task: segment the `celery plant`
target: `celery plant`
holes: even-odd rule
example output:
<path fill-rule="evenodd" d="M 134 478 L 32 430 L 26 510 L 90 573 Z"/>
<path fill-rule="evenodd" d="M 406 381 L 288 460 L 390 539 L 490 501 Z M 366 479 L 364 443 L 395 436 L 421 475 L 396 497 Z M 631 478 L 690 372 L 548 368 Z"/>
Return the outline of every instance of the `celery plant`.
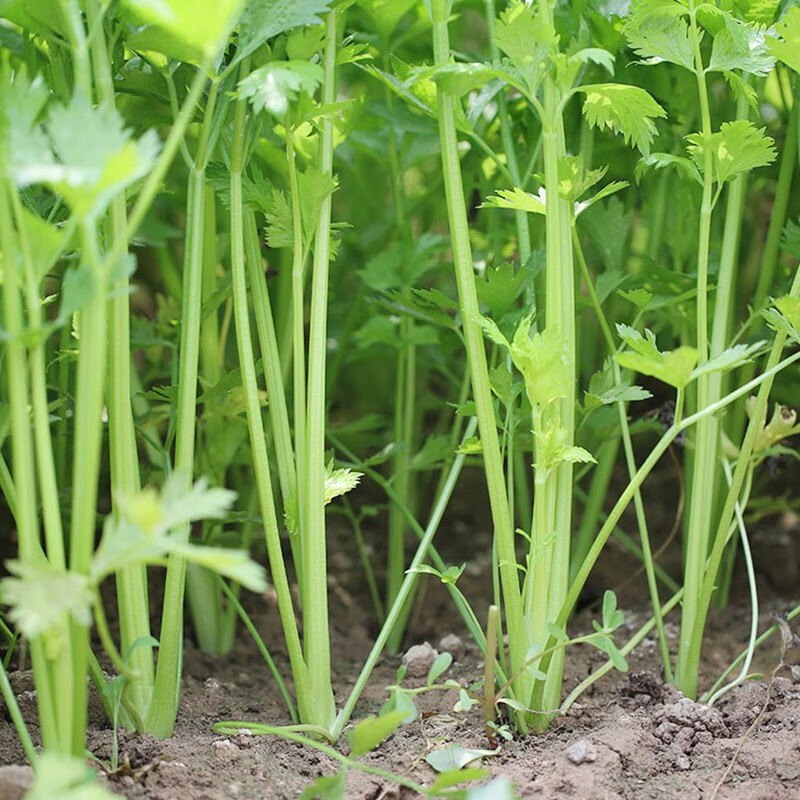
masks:
<path fill-rule="evenodd" d="M 542 728 L 559 702 L 563 667 L 563 648 L 557 648 L 548 660 L 548 674 L 526 669 L 532 648 L 543 648 L 552 628 L 565 606 L 569 576 L 574 462 L 594 460 L 588 452 L 574 444 L 576 383 L 575 294 L 572 239 L 573 203 L 602 177 L 602 171 L 586 171 L 577 158 L 567 156 L 562 114 L 567 101 L 579 91 L 586 95 L 584 111 L 590 124 L 620 131 L 646 153 L 655 131 L 651 118 L 665 113 L 642 89 L 615 84 L 599 84 L 573 88 L 581 65 L 595 60 L 609 68 L 614 61 L 610 53 L 580 51 L 569 58 L 560 54 L 551 3 L 541 2 L 535 14 L 522 4 L 515 4 L 501 19 L 494 36 L 509 61 L 487 65 L 450 63 L 447 30 L 448 3 L 433 3 L 435 77 L 439 85 L 438 108 L 451 234 L 467 348 L 497 542 L 509 639 L 510 671 L 515 677 L 515 695 L 534 712 L 529 721 Z M 519 326 L 510 342 L 492 320 L 479 318 L 458 163 L 453 97 L 488 79 L 498 78 L 521 92 L 538 114 L 542 127 L 542 152 L 544 164 L 544 201 L 517 188 L 500 191 L 488 204 L 545 215 L 547 256 L 544 328 L 531 337 L 533 308 Z M 530 405 L 535 450 L 533 521 L 522 589 L 517 576 L 512 531 L 484 350 L 470 322 L 480 323 L 490 338 L 506 350 L 523 377 Z M 619 184 L 610 184 L 594 197 L 593 202 L 623 187 Z"/>
<path fill-rule="evenodd" d="M 769 164 L 775 157 L 772 141 L 744 118 L 724 124 L 714 133 L 707 81 L 710 74 L 725 71 L 739 92 L 746 96 L 747 85 L 734 70 L 753 75 L 765 75 L 774 64 L 759 26 L 738 19 L 728 12 L 721 12 L 714 22 L 704 17 L 702 7 L 691 0 L 685 8 L 670 2 L 634 2 L 625 32 L 635 51 L 646 58 L 666 60 L 692 72 L 696 79 L 700 111 L 701 133 L 688 135 L 690 159 L 674 156 L 662 162 L 654 155 L 654 163 L 676 163 L 689 171 L 702 186 L 697 255 L 696 343 L 699 366 L 721 355 L 728 344 L 734 256 L 729 249 L 718 277 L 712 336 L 709 342 L 709 256 L 713 213 L 727 181 L 736 181 L 729 202 L 729 213 L 738 220 L 736 204 L 741 202 L 742 175 L 755 168 Z M 681 636 L 676 673 L 677 686 L 689 696 L 696 695 L 698 663 L 691 643 L 705 624 L 699 599 L 714 522 L 714 503 L 720 436 L 719 420 L 710 416 L 701 419 L 692 439 L 691 486 L 689 494 Z M 722 372 L 712 371 L 698 375 L 696 407 L 699 411 L 717 402 L 723 394 Z M 701 50 L 702 24 L 709 25 L 714 39 L 707 63 Z"/>
<path fill-rule="evenodd" d="M 213 562 L 206 550 L 193 548 L 171 530 L 204 515 L 219 515 L 231 498 L 172 480 L 162 499 L 150 491 L 140 492 L 131 406 L 131 369 L 126 286 L 132 262 L 127 252 L 129 241 L 141 224 L 181 140 L 206 80 L 201 68 L 185 98 L 163 149 L 152 132 L 135 141 L 116 110 L 106 32 L 108 6 L 89 0 L 82 15 L 77 3 L 67 4 L 48 29 L 37 31 L 38 20 L 22 11 L 12 12 L 12 22 L 46 36 L 63 35 L 73 49 L 74 86 L 65 104 L 49 102 L 42 124 L 38 118 L 49 98 L 46 85 L 6 68 L 3 75 L 3 199 L 4 305 L 16 339 L 9 347 L 12 381 L 13 492 L 21 535 L 20 559 L 3 585 L 4 598 L 13 605 L 12 616 L 31 638 L 45 748 L 78 755 L 83 753 L 86 722 L 86 677 L 89 664 L 88 626 L 93 614 L 104 646 L 127 682 L 125 705 L 135 726 L 164 734 L 165 728 L 146 722 L 154 686 L 144 564 L 163 561 L 169 553 L 205 564 Z M 68 563 L 66 558 L 53 448 L 45 395 L 43 349 L 51 332 L 72 322 L 78 344 Z M 101 470 L 102 412 L 107 391 L 114 518 L 108 521 L 98 551 L 94 545 L 98 480 Z M 41 310 L 41 278 L 75 241 L 79 245 L 80 262 L 65 274 L 57 321 L 46 323 Z M 62 231 L 37 218 L 21 204 L 20 189 L 44 185 L 64 202 L 71 213 Z M 189 48 L 195 48 L 205 69 L 233 23 L 234 4 L 217 6 L 204 30 L 194 29 Z M 102 578 L 117 573 L 123 651 L 111 640 L 97 589 Z M 229 561 L 223 550 L 214 568 L 242 577 L 251 587 L 262 585 L 259 573 L 251 570 L 243 553 Z M 181 619 L 169 621 L 162 631 L 159 673 L 168 673 L 170 647 L 180 648 Z M 167 717 L 177 707 L 177 671 L 155 695 Z M 31 392 L 33 401 L 36 465 L 23 412 Z M 154 27 L 181 24 L 189 10 L 182 8 L 174 17 L 145 16 Z M 38 544 L 36 486 L 42 495 L 46 550 Z M 126 189 L 142 179 L 136 204 L 126 220 Z M 23 284 L 27 307 L 25 317 L 18 299 Z M 70 92 L 68 79 L 61 73 L 64 96 Z M 25 139 L 33 143 L 23 151 L 15 143 Z M 100 102 L 96 109 L 89 100 L 95 94 Z M 33 242 L 45 236 L 46 247 Z M 23 363 L 30 360 L 30 379 Z M 29 111 L 18 113 L 22 101 Z"/>

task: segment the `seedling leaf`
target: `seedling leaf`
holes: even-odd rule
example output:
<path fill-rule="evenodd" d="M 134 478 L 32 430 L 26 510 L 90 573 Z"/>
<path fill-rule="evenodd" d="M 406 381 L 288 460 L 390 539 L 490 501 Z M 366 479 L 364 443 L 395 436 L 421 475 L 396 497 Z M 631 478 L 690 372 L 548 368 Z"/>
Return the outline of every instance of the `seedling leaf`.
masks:
<path fill-rule="evenodd" d="M 346 783 L 347 770 L 343 768 L 332 775 L 328 776 L 319 776 L 312 783 L 305 787 L 298 800 L 343 800 Z"/>
<path fill-rule="evenodd" d="M 380 711 L 381 718 L 395 712 L 404 714 L 401 721 L 404 725 L 417 719 L 419 713 L 412 698 L 400 688 L 392 688 L 390 697 L 382 707 Z"/>
<path fill-rule="evenodd" d="M 451 653 L 447 652 L 441 652 L 436 658 L 430 668 L 426 682 L 428 686 L 433 685 L 436 681 L 451 665 L 453 661 L 453 657 Z"/>
<path fill-rule="evenodd" d="M 604 594 L 602 609 L 603 628 L 608 631 L 614 630 L 621 626 L 624 622 L 624 615 L 617 607 L 617 599 L 615 593 L 611 590 L 606 590 Z"/>
<path fill-rule="evenodd" d="M 435 794 L 447 788 L 464 783 L 483 779 L 490 773 L 486 768 L 466 768 L 439 773 L 430 790 Z"/>
<path fill-rule="evenodd" d="M 515 800 L 516 797 L 513 784 L 507 777 L 499 777 L 482 786 L 469 788 L 466 794 L 465 800 Z"/>
<path fill-rule="evenodd" d="M 429 765 L 438 772 L 445 773 L 460 769 L 484 757 L 495 755 L 499 752 L 499 748 L 495 750 L 467 749 L 454 744 L 444 749 L 433 751 L 427 755 L 425 759 Z"/>
<path fill-rule="evenodd" d="M 553 637 L 558 641 L 564 643 L 568 642 L 569 638 L 565 631 L 554 623 L 552 622 L 548 622 L 547 627 L 549 634 Z"/>
<path fill-rule="evenodd" d="M 402 710 L 395 710 L 377 717 L 370 716 L 360 721 L 351 732 L 346 735 L 352 752 L 352 756 L 359 757 L 373 750 L 400 727 L 405 722 L 406 712 Z"/>
<path fill-rule="evenodd" d="M 474 700 L 463 688 L 459 692 L 459 699 L 454 706 L 454 712 L 469 712 L 478 701 Z"/>
<path fill-rule="evenodd" d="M 603 633 L 599 633 L 595 636 L 594 634 L 588 641 L 589 643 L 608 655 L 614 666 L 619 671 L 624 672 L 628 672 L 628 663 L 611 638 L 607 635 Z"/>

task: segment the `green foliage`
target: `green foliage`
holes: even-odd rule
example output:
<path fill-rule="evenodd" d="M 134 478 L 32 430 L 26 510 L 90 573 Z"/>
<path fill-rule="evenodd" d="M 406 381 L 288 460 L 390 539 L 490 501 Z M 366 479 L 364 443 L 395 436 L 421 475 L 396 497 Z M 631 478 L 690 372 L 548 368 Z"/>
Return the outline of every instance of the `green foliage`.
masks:
<path fill-rule="evenodd" d="M 252 72 L 239 83 L 239 95 L 249 100 L 254 110 L 258 113 L 265 110 L 278 117 L 284 117 L 293 101 L 301 91 L 310 96 L 314 94 L 322 81 L 324 74 L 321 65 L 304 61 L 289 61 L 283 62 L 273 61 Z"/>
<path fill-rule="evenodd" d="M 615 383 L 611 361 L 607 359 L 602 370 L 593 374 L 590 380 L 588 389 L 585 394 L 584 409 L 589 411 L 600 406 L 618 402 L 631 402 L 651 398 L 651 393 L 641 387 L 633 385 L 627 382 Z"/>
<path fill-rule="evenodd" d="M 268 40 L 293 29 L 322 22 L 322 15 L 329 11 L 330 0 L 248 0 L 243 11 L 239 28 L 238 47 L 234 63 L 241 61 Z"/>
<path fill-rule="evenodd" d="M 430 752 L 425 758 L 426 762 L 439 773 L 451 773 L 457 770 L 461 770 L 471 764 L 485 757 L 496 755 L 499 751 L 499 748 L 495 750 L 469 749 L 454 744 L 446 748 Z"/>
<path fill-rule="evenodd" d="M 77 573 L 60 570 L 45 562 L 38 565 L 27 564 L 14 560 L 10 560 L 5 563 L 11 576 L 0 580 L 0 595 L 3 603 L 11 606 L 7 616 L 21 632 L 31 639 L 42 637 L 50 658 L 57 658 L 69 644 L 69 627 L 71 623 L 89 627 L 91 622 L 91 611 L 94 600 L 94 594 L 88 577 Z"/>
<path fill-rule="evenodd" d="M 645 155 L 649 153 L 650 147 L 657 130 L 653 119 L 666 117 L 666 112 L 643 88 L 620 84 L 595 84 L 581 87 L 577 90 L 585 95 L 583 113 L 589 125 L 601 129 L 608 128 L 614 132 L 622 134 L 626 143 L 630 143 Z"/>
<path fill-rule="evenodd" d="M 236 21 L 244 0 L 160 0 L 156 3 L 149 0 L 123 0 L 123 5 L 129 12 L 137 26 L 145 26 L 129 37 L 130 44 L 141 49 L 154 50 L 183 60 L 210 59 L 216 55 Z"/>
<path fill-rule="evenodd" d="M 536 214 L 545 215 L 546 211 L 545 204 L 542 193 L 538 197 L 534 195 L 517 188 L 510 190 L 498 190 L 495 196 L 488 197 L 484 202 L 482 207 L 493 207 L 510 209 L 523 211 Z"/>
<path fill-rule="evenodd" d="M 54 106 L 49 113 L 46 127 L 52 150 L 39 152 L 36 158 L 18 166 L 16 171 L 18 184 L 45 183 L 65 198 L 76 217 L 97 217 L 106 209 L 113 196 L 145 175 L 153 165 L 159 149 L 158 137 L 154 131 L 149 131 L 137 141 L 131 138 L 122 118 L 116 110 L 103 106 L 95 108 L 80 93 L 76 93 L 67 106 Z"/>
<path fill-rule="evenodd" d="M 477 287 L 478 298 L 483 305 L 487 306 L 493 318 L 501 319 L 503 315 L 511 310 L 515 303 L 532 283 L 536 273 L 536 262 L 530 259 L 526 264 L 521 264 L 516 271 L 511 263 L 507 262 L 501 263 L 498 267 L 487 269 L 483 280 L 478 282 Z"/>
<path fill-rule="evenodd" d="M 770 35 L 767 40 L 769 48 L 773 56 L 798 73 L 800 73 L 800 7 L 792 6 L 782 20 L 774 28 L 780 38 Z"/>
<path fill-rule="evenodd" d="M 726 14 L 724 18 L 725 26 L 714 38 L 707 71 L 722 71 L 738 69 L 753 75 L 764 76 L 774 67 L 774 58 L 770 53 L 763 28 L 757 25 L 743 23 Z"/>
<path fill-rule="evenodd" d="M 487 337 L 507 350 L 511 356 L 513 364 L 520 372 L 525 380 L 526 392 L 532 405 L 543 407 L 567 395 L 569 376 L 567 365 L 567 358 L 562 337 L 553 329 L 546 329 L 541 333 L 537 332 L 530 336 L 532 321 L 530 317 L 526 317 L 520 322 L 510 343 L 502 333 L 495 322 L 488 318 L 480 316 L 478 321 Z"/>
<path fill-rule="evenodd" d="M 647 64 L 656 64 L 664 61 L 676 64 L 688 70 L 694 70 L 694 54 L 689 35 L 688 24 L 684 18 L 688 13 L 688 8 L 677 0 L 634 0 L 624 27 L 624 32 L 630 46 Z"/>
<path fill-rule="evenodd" d="M 695 348 L 683 346 L 671 351 L 662 352 L 658 350 L 654 334 L 649 330 L 645 330 L 645 337 L 629 326 L 618 323 L 616 327 L 621 339 L 632 349 L 616 356 L 618 363 L 625 368 L 654 377 L 679 389 L 683 389 L 692 380 L 692 372 L 698 360 L 698 353 Z"/>
<path fill-rule="evenodd" d="M 517 3 L 502 14 L 496 25 L 495 34 L 498 47 L 507 56 L 511 66 L 517 71 L 524 86 L 531 97 L 535 96 L 541 82 L 545 75 L 549 59 L 556 50 L 558 42 L 554 31 L 545 23 L 540 15 L 534 15 L 533 11 L 523 3 Z"/>
<path fill-rule="evenodd" d="M 340 800 L 344 797 L 344 793 L 346 782 L 347 771 L 343 769 L 329 776 L 319 776 L 313 782 L 306 786 L 300 796 L 299 800 Z"/>
<path fill-rule="evenodd" d="M 395 710 L 377 717 L 371 716 L 361 720 L 347 736 L 352 755 L 356 757 L 362 756 L 374 749 L 395 732 L 405 721 L 406 713 L 401 710 Z"/>
<path fill-rule="evenodd" d="M 429 686 L 433 685 L 440 676 L 452 665 L 453 658 L 450 652 L 443 652 L 438 654 L 430 668 L 426 681 L 427 685 Z"/>
<path fill-rule="evenodd" d="M 699 133 L 686 136 L 689 143 L 689 152 L 697 167 L 702 172 L 706 152 L 711 151 L 713 167 L 713 178 L 716 183 L 721 184 L 755 168 L 766 166 L 774 161 L 776 154 L 774 142 L 770 137 L 764 135 L 764 128 L 758 129 L 749 121 L 738 120 L 733 122 L 723 123 L 719 132 L 712 134 L 708 141 Z"/>

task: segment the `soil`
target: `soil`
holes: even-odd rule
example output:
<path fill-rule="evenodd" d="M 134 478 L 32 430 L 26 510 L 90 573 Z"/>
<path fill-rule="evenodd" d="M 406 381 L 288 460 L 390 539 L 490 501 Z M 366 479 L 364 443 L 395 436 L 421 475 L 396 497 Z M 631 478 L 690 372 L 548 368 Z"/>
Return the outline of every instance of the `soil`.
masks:
<path fill-rule="evenodd" d="M 507 776 L 521 798 L 599 800 L 709 800 L 800 800 L 800 685 L 793 678 L 800 670 L 781 669 L 772 680 L 751 680 L 731 691 L 711 708 L 690 701 L 662 681 L 657 643 L 650 637 L 629 657 L 629 673 L 612 672 L 588 690 L 546 733 L 505 741 L 497 754 L 482 760 L 491 777 Z M 99 769 L 101 780 L 120 797 L 148 800 L 257 800 L 269 798 L 296 798 L 315 777 L 335 772 L 338 765 L 325 755 L 279 738 L 242 733 L 228 737 L 211 732 L 214 722 L 233 719 L 281 725 L 290 722 L 281 697 L 252 641 L 242 632 L 231 655 L 219 659 L 200 653 L 187 638 L 181 706 L 174 737 L 167 740 L 120 732 L 121 769 L 110 775 Z M 420 715 L 360 761 L 429 786 L 436 777 L 424 756 L 449 744 L 488 750 L 480 708 L 455 713 L 456 693 L 432 692 L 416 696 Z M 359 595 L 359 569 L 350 544 L 333 543 L 331 605 L 334 684 L 340 703 L 352 687 L 376 631 L 368 600 Z M 482 660 L 460 625 L 444 588 L 434 578 L 426 578 L 425 613 L 413 615 L 406 646 L 426 641 L 454 652 L 455 661 L 445 675 L 468 687 L 482 679 Z M 785 537 L 757 539 L 755 549 L 768 550 L 774 569 L 760 579 L 765 590 L 760 631 L 771 624 L 770 611 L 785 611 L 797 604 L 797 529 Z M 750 618 L 743 597 L 727 609 L 711 614 L 699 683 L 706 688 L 746 644 Z M 483 616 L 488 596 L 488 535 L 465 520 L 450 521 L 454 541 L 469 536 L 470 547 L 485 554 L 470 563 L 459 585 Z M 381 777 L 350 770 L 343 797 L 354 800 L 414 797 L 415 793 Z M 250 602 L 253 620 L 268 643 L 282 675 L 289 672 L 273 598 L 267 597 Z M 356 709 L 355 720 L 377 712 L 387 697 L 386 687 L 394 683 L 400 656 L 383 656 Z M 619 643 L 648 619 L 639 579 L 618 593 L 626 616 Z M 569 691 L 605 659 L 593 648 L 575 647 L 568 652 L 564 690 Z M 89 751 L 105 765 L 111 757 L 112 734 L 96 700 L 90 711 Z M 621 550 L 611 545 L 592 583 L 613 586 L 636 569 Z M 10 679 L 36 742 L 35 697 L 30 672 L 14 672 Z M 0 765 L 22 765 L 25 759 L 9 719 L 0 714 Z M 17 800 L 30 776 L 28 768 L 0 767 L 0 800 Z M 760 648 L 753 667 L 768 678 L 780 660 L 778 636 Z M 578 613 L 571 631 L 591 630 L 592 608 Z M 673 653 L 677 647 L 677 617 L 669 617 L 667 627 Z M 424 678 L 405 678 L 404 686 L 423 685 Z M 340 751 L 349 752 L 343 736 Z M 796 650 L 787 661 L 797 663 Z"/>

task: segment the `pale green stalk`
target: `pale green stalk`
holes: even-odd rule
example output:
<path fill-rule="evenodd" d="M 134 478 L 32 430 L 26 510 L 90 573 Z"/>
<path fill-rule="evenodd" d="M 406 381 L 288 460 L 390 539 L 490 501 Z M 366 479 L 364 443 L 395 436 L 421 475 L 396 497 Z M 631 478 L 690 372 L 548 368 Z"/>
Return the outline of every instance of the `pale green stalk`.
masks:
<path fill-rule="evenodd" d="M 186 245 L 184 262 L 179 352 L 174 470 L 185 491 L 190 488 L 193 480 L 196 431 L 196 409 L 201 317 L 204 237 L 204 193 L 205 171 L 210 155 L 208 146 L 219 83 L 214 80 L 209 93 L 195 161 L 190 171 L 187 198 Z M 146 720 L 148 732 L 162 738 L 171 736 L 175 722 L 180 692 L 180 675 L 183 639 L 183 614 L 185 587 L 186 561 L 182 557 L 170 556 L 166 576 L 159 653 L 152 700 Z M 190 533 L 187 526 L 177 534 L 187 541 Z"/>
<path fill-rule="evenodd" d="M 33 419 L 34 442 L 43 518 L 46 548 L 48 561 L 57 569 L 65 569 L 66 561 L 59 495 L 51 437 L 45 368 L 45 336 L 39 335 L 29 352 L 28 358 Z M 29 329 L 42 333 L 43 316 L 36 270 L 24 224 L 23 207 L 18 194 L 12 191 L 11 199 L 18 232 L 19 246 L 23 269 L 25 302 Z"/>
<path fill-rule="evenodd" d="M 130 309 L 129 281 L 126 275 L 112 287 L 113 296 L 109 301 L 109 347 L 107 400 L 111 490 L 115 516 L 119 517 L 119 503 L 122 497 L 135 495 L 140 489 L 138 456 L 131 400 L 131 380 Z M 121 645 L 122 653 L 128 653 L 133 643 L 150 636 L 149 611 L 146 567 L 140 564 L 125 567 L 116 574 Z M 93 71 L 99 102 L 114 110 L 116 101 L 110 61 L 102 24 L 100 5 L 97 0 L 86 2 L 87 25 L 95 31 L 90 43 Z M 140 645 L 129 654 L 133 677 L 127 682 L 125 690 L 141 718 L 147 714 L 154 677 L 152 646 Z M 111 202 L 110 233 L 114 242 L 128 242 L 125 192 L 121 191 Z"/>
<path fill-rule="evenodd" d="M 291 339 L 292 343 L 294 450 L 298 479 L 295 483 L 296 497 L 285 497 L 285 503 L 294 502 L 296 530 L 290 530 L 291 538 L 298 537 L 299 546 L 292 547 L 296 574 L 303 599 L 308 595 L 305 539 L 308 522 L 305 518 L 308 487 L 305 477 L 307 473 L 306 399 L 305 328 L 305 304 L 304 297 L 306 252 L 304 248 L 299 191 L 293 141 L 293 132 L 287 114 L 286 131 L 286 147 L 288 167 L 293 239 L 291 281 Z"/>
<path fill-rule="evenodd" d="M 709 534 L 712 523 L 713 499 L 717 461 L 716 456 L 719 438 L 719 422 L 715 417 L 705 416 L 699 423 L 693 437 L 692 476 L 688 499 L 689 518 L 685 534 L 686 538 L 684 577 L 685 594 L 682 609 L 680 641 L 675 678 L 677 687 L 692 699 L 696 696 L 697 678 L 696 665 L 687 658 L 690 639 L 698 621 L 697 614 L 705 560 L 708 552 Z M 708 335 L 708 274 L 713 202 L 713 159 L 711 146 L 705 146 L 703 160 L 703 184 L 700 214 L 697 262 L 696 343 L 700 366 L 709 358 Z M 700 35 L 696 21 L 694 0 L 689 0 L 690 20 L 689 30 L 694 49 L 695 70 L 699 95 L 702 137 L 707 141 L 712 134 L 708 92 L 700 47 Z M 702 410 L 717 399 L 713 396 L 714 384 L 719 385 L 710 375 L 702 374 L 697 381 L 697 410 Z M 725 290 L 720 279 L 717 292 Z"/>
<path fill-rule="evenodd" d="M 3 253 L 4 273 L 2 290 L 4 322 L 8 337 L 5 347 L 5 367 L 8 377 L 11 447 L 11 462 L 17 493 L 16 523 L 19 559 L 24 564 L 40 563 L 44 556 L 39 540 L 34 453 L 34 448 L 28 415 L 29 399 L 22 305 L 20 297 L 20 277 L 17 270 L 8 266 L 14 264 L 17 252 L 11 220 L 10 195 L 16 191 L 9 182 L 1 181 L 0 186 L 0 249 Z M 42 740 L 45 747 L 71 753 L 71 710 L 68 699 L 55 689 L 55 679 L 45 655 L 44 643 L 39 638 L 30 641 Z M 59 726 L 62 715 L 66 717 L 67 737 L 61 738 Z M 71 681 L 71 672 L 67 669 L 62 671 L 67 682 Z"/>
<path fill-rule="evenodd" d="M 573 212 L 571 203 L 559 196 L 558 162 L 566 153 L 562 115 L 562 91 L 554 77 L 548 73 L 543 81 L 542 130 L 546 200 L 546 273 L 545 322 L 548 329 L 556 332 L 564 346 L 567 395 L 557 402 L 556 423 L 565 429 L 565 447 L 574 445 L 576 389 L 575 288 L 571 237 Z M 547 639 L 547 624 L 554 621 L 564 603 L 569 579 L 569 554 L 572 536 L 573 464 L 566 460 L 550 473 L 544 481 L 537 475 L 537 484 L 546 483 L 545 494 L 553 499 L 553 527 L 540 530 L 535 519 L 532 540 L 536 557 L 533 573 L 526 576 L 526 581 L 534 581 L 534 593 L 541 597 L 541 583 L 547 586 L 547 604 L 526 605 L 525 613 L 533 618 L 531 630 L 532 641 L 542 642 Z M 536 711 L 554 711 L 559 706 L 563 674 L 564 652 L 561 648 L 550 660 L 544 685 L 535 687 L 532 708 Z M 553 10 L 550 0 L 539 0 L 539 16 L 547 26 L 554 27 Z M 536 714 L 533 723 L 539 730 L 548 724 L 549 716 Z"/>
<path fill-rule="evenodd" d="M 79 348 L 76 384 L 74 441 L 81 444 L 74 449 L 70 527 L 70 570 L 84 574 L 88 574 L 93 554 L 96 528 L 98 483 L 103 432 L 103 408 L 108 345 L 107 336 L 107 278 L 102 268 L 98 243 L 99 234 L 94 221 L 84 220 L 81 226 L 83 255 L 93 275 L 93 296 L 78 314 Z M 87 712 L 87 684 L 89 637 L 88 628 L 71 621 L 71 648 L 73 684 L 69 700 L 73 707 L 71 751 L 76 755 L 82 754 L 85 743 Z"/>
<path fill-rule="evenodd" d="M 311 694 L 311 685 L 300 642 L 281 546 L 260 402 L 250 328 L 245 269 L 242 182 L 244 151 L 246 100 L 241 98 L 236 101 L 231 161 L 230 181 L 231 203 L 231 260 L 234 320 L 252 457 L 253 472 L 258 494 L 272 580 L 276 593 L 280 618 L 287 645 L 301 720 L 306 721 L 317 719 L 317 714 Z M 246 74 L 249 66 L 249 58 L 242 63 L 242 74 Z"/>
<path fill-rule="evenodd" d="M 774 377 L 781 364 L 786 365 L 800 357 L 800 351 L 780 361 L 787 334 L 778 331 L 772 344 L 765 371 L 759 378 L 745 384 L 745 388 L 753 386 L 757 380 L 760 387 L 747 430 L 737 458 L 736 465 L 720 518 L 712 542 L 709 564 L 705 571 L 699 594 L 695 626 L 689 633 L 684 660 L 690 666 L 698 665 L 706 618 L 716 582 L 716 578 L 727 540 L 727 532 L 731 524 L 750 465 L 750 461 L 757 436 L 765 416 Z M 795 275 L 790 294 L 794 298 L 800 297 L 800 268 Z M 741 389 L 732 394 L 748 395 Z"/>
<path fill-rule="evenodd" d="M 479 429 L 498 554 L 509 639 L 510 661 L 512 670 L 524 662 L 527 646 L 516 560 L 513 524 L 509 510 L 503 465 L 497 433 L 495 413 L 491 394 L 483 339 L 477 320 L 479 310 L 461 174 L 452 96 L 440 87 L 437 91 L 439 128 L 448 217 L 464 335 Z M 448 28 L 448 5 L 446 0 L 431 0 L 433 29 L 434 63 L 439 66 L 448 63 L 450 56 Z M 527 695 L 529 682 L 524 674 L 517 684 L 522 696 Z"/>
<path fill-rule="evenodd" d="M 327 319 L 332 201 L 330 193 L 321 204 L 317 228 L 312 270 L 308 362 L 308 392 L 306 414 L 307 449 L 306 454 L 306 512 L 303 518 L 307 526 L 302 532 L 305 547 L 304 562 L 307 593 L 303 597 L 304 645 L 317 723 L 328 729 L 333 725 L 336 713 L 331 681 L 326 544 L 325 495 L 325 454 Z M 337 13 L 335 9 L 329 12 L 326 23 L 326 42 L 323 62 L 325 75 L 322 90 L 322 105 L 332 105 L 336 96 Z M 333 170 L 333 121 L 327 116 L 322 119 L 319 147 L 321 173 L 332 178 Z"/>

